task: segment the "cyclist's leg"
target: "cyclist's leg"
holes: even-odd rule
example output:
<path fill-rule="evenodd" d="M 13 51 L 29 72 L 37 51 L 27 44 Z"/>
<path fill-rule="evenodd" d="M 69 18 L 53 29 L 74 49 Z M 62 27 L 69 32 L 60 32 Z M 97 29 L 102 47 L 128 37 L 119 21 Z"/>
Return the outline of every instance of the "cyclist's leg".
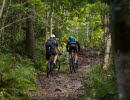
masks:
<path fill-rule="evenodd" d="M 78 54 L 79 53 L 75 52 L 75 64 L 77 62 L 78 58 Z"/>
<path fill-rule="evenodd" d="M 72 50 L 72 48 L 69 48 L 69 64 L 70 62 L 71 58 L 72 54 L 71 56 Z"/>
<path fill-rule="evenodd" d="M 71 52 L 69 52 L 69 61 L 71 58 Z"/>
<path fill-rule="evenodd" d="M 54 57 L 54 62 L 52 63 L 56 64 L 56 61 L 58 57 L 58 55 L 57 53 Z"/>
<path fill-rule="evenodd" d="M 77 62 L 78 58 L 78 52 L 77 54 L 78 51 L 76 47 L 74 48 L 75 60 L 75 64 Z"/>
<path fill-rule="evenodd" d="M 54 59 L 53 63 L 56 64 L 56 61 L 58 57 L 58 55 L 55 50 L 52 50 L 52 55 L 54 55 Z"/>

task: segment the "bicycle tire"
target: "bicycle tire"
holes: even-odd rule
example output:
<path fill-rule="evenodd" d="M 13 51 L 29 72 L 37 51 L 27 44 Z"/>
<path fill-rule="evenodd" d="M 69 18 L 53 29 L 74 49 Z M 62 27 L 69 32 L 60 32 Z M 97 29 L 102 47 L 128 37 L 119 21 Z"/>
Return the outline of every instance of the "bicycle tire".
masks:
<path fill-rule="evenodd" d="M 54 67 L 53 72 L 54 74 L 58 74 L 60 70 L 60 61 L 58 59 L 56 62 L 56 66 Z"/>
<path fill-rule="evenodd" d="M 70 61 L 70 73 L 76 73 L 75 66 L 75 62 L 74 55 L 72 55 Z"/>
<path fill-rule="evenodd" d="M 69 62 L 70 68 L 70 73 L 72 73 L 72 57 Z"/>
<path fill-rule="evenodd" d="M 48 64 L 46 69 L 47 77 L 50 77 L 48 76 L 53 75 L 52 70 L 53 72 L 53 60 L 50 60 Z"/>
<path fill-rule="evenodd" d="M 46 68 L 46 74 L 48 78 L 49 76 L 49 63 Z"/>
<path fill-rule="evenodd" d="M 77 60 L 75 64 L 75 58 L 73 54 L 72 54 L 70 62 L 70 72 L 73 73 L 77 73 L 78 71 L 78 62 Z"/>
<path fill-rule="evenodd" d="M 78 60 L 75 64 L 75 72 L 78 73 L 78 69 L 79 65 L 78 64 Z"/>

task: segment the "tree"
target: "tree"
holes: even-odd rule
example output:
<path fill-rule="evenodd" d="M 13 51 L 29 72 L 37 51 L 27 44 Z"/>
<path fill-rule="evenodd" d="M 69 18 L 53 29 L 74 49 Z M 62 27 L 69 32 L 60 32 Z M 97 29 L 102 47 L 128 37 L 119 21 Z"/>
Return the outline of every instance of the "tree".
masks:
<path fill-rule="evenodd" d="M 33 24 L 33 20 L 32 15 L 33 17 L 33 13 L 34 12 L 30 11 L 27 13 L 29 14 L 27 15 L 31 17 L 27 18 L 26 22 L 27 26 L 26 33 L 26 52 L 29 57 L 33 58 L 35 55 L 35 44 L 34 39 L 35 41 L 34 37 L 34 33 Z M 29 5 L 28 5 L 26 6 L 31 6 Z"/>
<path fill-rule="evenodd" d="M 130 45 L 129 47 L 130 41 L 130 9 L 129 0 L 113 0 L 112 9 L 113 14 L 112 19 L 112 24 L 111 22 L 112 28 L 112 41 L 113 49 L 114 61 L 116 72 L 117 82 L 119 95 L 119 99 L 122 100 L 130 100 L 130 76 L 129 78 L 130 70 Z"/>
<path fill-rule="evenodd" d="M 104 22 L 104 27 L 105 25 L 104 32 L 104 42 L 105 52 L 103 65 L 103 69 L 107 70 L 109 67 L 110 60 L 110 56 L 111 42 L 111 34 L 108 26 L 109 24 L 109 19 L 108 15 L 105 15 Z"/>
<path fill-rule="evenodd" d="M 5 0 L 3 0 L 2 7 L 1 5 L 0 12 L 0 19 L 3 11 L 3 9 L 5 5 Z"/>

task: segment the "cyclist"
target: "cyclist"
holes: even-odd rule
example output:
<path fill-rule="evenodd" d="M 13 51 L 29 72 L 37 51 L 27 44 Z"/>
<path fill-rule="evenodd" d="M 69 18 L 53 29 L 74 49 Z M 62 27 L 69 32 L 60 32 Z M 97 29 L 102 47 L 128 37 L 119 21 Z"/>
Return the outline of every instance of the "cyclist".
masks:
<path fill-rule="evenodd" d="M 46 48 L 46 63 L 47 65 L 50 58 L 52 54 L 53 56 L 54 54 L 54 63 L 53 61 L 54 65 L 55 66 L 58 55 L 56 51 L 57 48 L 58 51 L 60 55 L 61 53 L 61 51 L 59 47 L 58 48 L 58 44 L 56 40 L 55 39 L 55 35 L 53 34 L 49 37 L 51 38 L 46 41 L 46 46 L 45 44 Z M 55 48 L 56 48 L 56 49 L 55 50 Z"/>
<path fill-rule="evenodd" d="M 78 59 L 78 55 L 77 52 L 80 51 L 80 45 L 79 44 L 73 36 L 70 36 L 66 46 L 67 52 L 69 52 L 69 60 L 71 57 L 71 52 L 74 51 L 75 57 L 75 63 L 76 63 Z"/>

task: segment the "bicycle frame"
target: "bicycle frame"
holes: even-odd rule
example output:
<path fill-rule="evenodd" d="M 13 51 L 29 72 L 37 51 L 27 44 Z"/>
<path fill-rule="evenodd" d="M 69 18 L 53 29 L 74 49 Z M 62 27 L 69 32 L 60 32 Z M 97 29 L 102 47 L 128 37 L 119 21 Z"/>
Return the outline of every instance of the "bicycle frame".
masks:
<path fill-rule="evenodd" d="M 74 52 L 71 52 L 71 57 L 72 63 L 71 61 L 71 66 L 74 66 L 75 61 L 75 57 Z"/>
<path fill-rule="evenodd" d="M 57 69 L 53 67 L 55 66 L 54 65 L 53 63 L 54 59 L 54 55 L 51 55 L 51 56 L 48 62 L 47 69 L 46 67 L 47 77 L 50 77 L 48 76 L 53 75 L 53 73 L 54 69 Z M 57 67 L 58 69 L 58 73 L 60 69 L 60 62 L 57 58 L 56 62 L 56 66 L 54 67 Z"/>
<path fill-rule="evenodd" d="M 74 73 L 78 72 L 78 64 L 75 63 L 75 56 L 74 51 L 71 52 L 70 65 L 70 72 L 73 73 L 74 71 Z"/>

